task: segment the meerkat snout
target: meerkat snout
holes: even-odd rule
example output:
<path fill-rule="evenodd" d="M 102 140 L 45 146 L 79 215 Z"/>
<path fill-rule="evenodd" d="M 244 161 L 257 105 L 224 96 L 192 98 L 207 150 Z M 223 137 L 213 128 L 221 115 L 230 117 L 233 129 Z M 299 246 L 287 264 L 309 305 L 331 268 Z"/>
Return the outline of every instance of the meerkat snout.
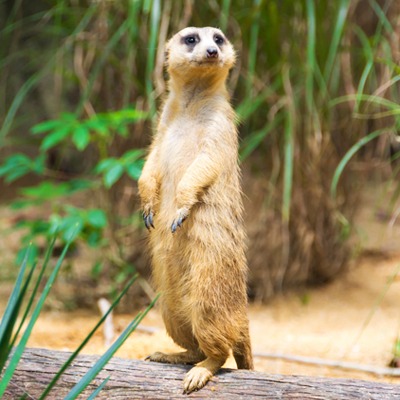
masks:
<path fill-rule="evenodd" d="M 214 47 L 209 47 L 209 49 L 208 47 L 206 51 L 207 57 L 208 58 L 218 58 L 219 54 L 218 53 L 218 49 Z"/>

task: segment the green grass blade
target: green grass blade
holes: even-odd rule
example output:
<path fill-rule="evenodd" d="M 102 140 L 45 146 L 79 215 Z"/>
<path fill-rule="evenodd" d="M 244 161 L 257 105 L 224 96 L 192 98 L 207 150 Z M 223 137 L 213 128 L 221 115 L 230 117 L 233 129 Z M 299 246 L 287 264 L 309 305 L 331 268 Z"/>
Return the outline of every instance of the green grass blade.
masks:
<path fill-rule="evenodd" d="M 43 400 L 54 386 L 60 377 L 67 368 L 76 357 L 82 349 L 84 347 L 107 317 L 116 306 L 131 286 L 138 278 L 138 274 L 135 274 L 127 284 L 115 300 L 107 311 L 74 352 L 71 355 L 63 365 L 46 388 L 38 400 Z"/>
<path fill-rule="evenodd" d="M 9 299 L 0 324 L 0 373 L 1 373 L 7 360 L 10 350 L 9 342 L 12 335 L 13 328 L 14 328 L 18 314 L 19 308 L 22 302 L 21 288 L 29 257 L 30 247 L 29 247 L 26 252 L 22 263 L 13 289 Z"/>
<path fill-rule="evenodd" d="M 80 99 L 76 112 L 77 115 L 81 114 L 85 104 L 90 95 L 91 91 L 102 68 L 105 64 L 110 54 L 117 44 L 119 43 L 125 32 L 129 30 L 131 21 L 128 19 L 125 20 L 108 41 L 106 45 L 102 50 L 101 54 L 95 64 L 89 77 L 88 82 Z"/>
<path fill-rule="evenodd" d="M 387 10 L 383 10 L 376 0 L 369 0 L 369 2 L 378 17 L 380 23 L 387 32 L 389 35 L 393 35 L 394 31 L 394 30 L 389 20 L 386 15 L 387 14 Z"/>
<path fill-rule="evenodd" d="M 72 400 L 76 398 L 90 383 L 97 375 L 101 370 L 108 362 L 115 353 L 121 346 L 129 336 L 136 328 L 151 308 L 153 307 L 159 296 L 158 294 L 155 298 L 145 310 L 145 311 L 138 314 L 109 349 L 106 352 L 93 366 L 72 389 L 69 393 L 63 400 Z"/>
<path fill-rule="evenodd" d="M 0 399 L 3 394 L 6 388 L 11 379 L 21 357 L 33 328 L 38 318 L 44 303 L 57 275 L 68 250 L 73 240 L 69 240 L 65 246 L 62 253 L 57 262 L 55 267 L 52 272 L 46 284 L 35 308 L 33 311 L 31 318 L 26 329 L 23 334 L 21 339 L 17 346 L 8 366 L 5 371 L 2 379 L 0 382 Z"/>
<path fill-rule="evenodd" d="M 24 300 L 25 296 L 33 275 L 33 273 L 36 268 L 36 263 L 34 263 L 30 269 L 30 270 L 22 288 L 20 293 L 19 306 L 16 312 L 15 318 L 12 330 L 16 324 L 19 313 L 20 307 L 22 304 Z M 14 345 L 17 339 L 17 338 L 27 314 L 28 314 L 29 310 L 28 311 L 29 306 L 25 308 L 24 316 L 22 319 L 15 333 L 8 346 L 10 351 Z"/>
<path fill-rule="evenodd" d="M 241 103 L 236 107 L 236 112 L 238 116 L 240 121 L 245 121 L 249 119 L 260 107 L 265 107 L 265 103 L 269 96 L 275 96 L 277 91 L 282 85 L 282 80 L 280 74 L 274 81 L 259 94 L 256 96 L 249 97 L 245 97 Z"/>
<path fill-rule="evenodd" d="M 365 56 L 367 61 L 363 70 L 357 89 L 357 94 L 359 95 L 364 93 L 364 90 L 367 79 L 373 67 L 374 63 L 374 56 L 372 48 L 369 42 L 368 38 L 365 34 L 359 27 L 355 27 L 355 31 L 361 43 L 363 50 Z M 355 110 L 358 111 L 360 106 L 359 102 L 356 102 Z"/>
<path fill-rule="evenodd" d="M 148 50 L 146 66 L 146 77 L 145 84 L 146 94 L 148 101 L 150 114 L 152 117 L 155 113 L 155 101 L 153 93 L 152 75 L 154 69 L 157 46 L 157 42 L 159 27 L 161 12 L 161 4 L 160 0 L 153 0 L 151 9 L 149 45 Z"/>
<path fill-rule="evenodd" d="M 289 221 L 290 215 L 291 198 L 293 181 L 293 164 L 294 146 L 293 142 L 294 136 L 294 125 L 293 116 L 291 110 L 286 113 L 285 122 L 285 126 L 284 135 L 285 139 L 284 148 L 284 166 L 283 189 L 283 195 L 282 216 L 284 221 Z"/>
<path fill-rule="evenodd" d="M 35 287 L 33 288 L 32 293 L 28 302 L 27 306 L 25 307 L 25 311 L 18 328 L 16 332 L 12 341 L 11 346 L 14 346 L 15 343 L 25 321 L 29 313 L 32 306 L 40 285 L 43 279 L 43 276 L 46 269 L 56 241 L 56 236 L 54 236 L 47 250 L 43 264 L 36 281 Z M 32 271 L 33 273 L 33 268 Z"/>
<path fill-rule="evenodd" d="M 336 199 L 337 186 L 344 169 L 350 160 L 357 152 L 361 148 L 365 145 L 372 140 L 376 138 L 386 131 L 385 129 L 380 129 L 371 133 L 364 137 L 351 147 L 345 155 L 341 160 L 334 173 L 332 181 L 330 190 L 332 199 Z"/>
<path fill-rule="evenodd" d="M 335 61 L 337 55 L 338 49 L 343 32 L 346 20 L 350 2 L 349 0 L 340 0 L 339 8 L 334 29 L 327 59 L 325 66 L 324 75 L 325 82 L 328 84 L 328 80 L 330 79 Z"/>
<path fill-rule="evenodd" d="M 228 25 L 228 21 L 230 5 L 230 0 L 223 0 L 222 5 L 221 16 L 220 20 L 220 24 L 221 30 L 225 32 Z"/>
<path fill-rule="evenodd" d="M 16 114 L 27 94 L 39 81 L 47 72 L 47 68 L 45 67 L 38 72 L 34 74 L 27 80 L 24 83 L 19 90 L 5 116 L 3 124 L 0 130 L 0 147 L 5 137 L 8 133 L 14 120 Z"/>
<path fill-rule="evenodd" d="M 316 42 L 316 30 L 315 9 L 314 0 L 306 0 L 307 22 L 308 29 L 307 44 L 307 63 L 305 88 L 306 92 L 306 102 L 307 108 L 310 112 L 313 110 L 313 106 L 314 100 L 313 101 L 314 83 L 314 74 L 316 63 L 316 56 L 315 52 Z"/>
<path fill-rule="evenodd" d="M 108 376 L 100 385 L 88 398 L 88 400 L 92 400 L 95 399 L 100 392 L 104 387 L 106 385 L 110 378 L 110 376 Z"/>
<path fill-rule="evenodd" d="M 399 104 L 379 96 L 359 93 L 358 94 L 343 96 L 337 98 L 329 102 L 329 104 L 331 107 L 344 102 L 352 101 L 356 101 L 360 103 L 364 101 L 377 105 L 386 107 L 390 110 L 395 111 L 399 109 Z"/>
<path fill-rule="evenodd" d="M 250 41 L 249 45 L 248 66 L 248 77 L 246 83 L 246 98 L 251 98 L 253 90 L 254 85 L 253 85 L 255 73 L 257 56 L 257 52 L 258 40 L 260 25 L 260 10 L 261 0 L 253 0 L 253 21 L 250 30 Z"/>
<path fill-rule="evenodd" d="M 258 147 L 268 134 L 272 132 L 283 120 L 283 115 L 279 113 L 273 120 L 268 122 L 263 128 L 257 131 L 246 137 L 241 146 L 240 153 L 240 161 L 242 162 Z"/>
<path fill-rule="evenodd" d="M 16 114 L 26 96 L 31 90 L 47 73 L 50 68 L 54 65 L 57 56 L 55 55 L 40 71 L 32 75 L 21 87 L 15 97 L 4 119 L 3 125 L 0 130 L 0 146 L 1 146 L 12 125 Z M 97 9 L 97 5 L 95 4 L 89 7 L 84 17 L 72 34 L 71 39 L 67 41 L 67 48 L 73 46 L 74 42 L 72 38 L 85 28 L 89 22 L 92 16 Z"/>

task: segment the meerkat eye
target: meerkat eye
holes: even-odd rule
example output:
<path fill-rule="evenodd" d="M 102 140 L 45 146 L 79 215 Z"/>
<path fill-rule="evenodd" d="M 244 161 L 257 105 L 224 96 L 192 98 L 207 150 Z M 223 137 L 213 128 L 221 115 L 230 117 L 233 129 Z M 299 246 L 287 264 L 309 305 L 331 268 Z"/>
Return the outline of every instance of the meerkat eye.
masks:
<path fill-rule="evenodd" d="M 185 39 L 185 43 L 188 45 L 194 45 L 196 42 L 196 37 L 194 36 L 187 36 Z"/>
<path fill-rule="evenodd" d="M 225 40 L 224 39 L 221 35 L 216 34 L 214 37 L 214 40 L 216 44 L 220 46 L 221 45 L 223 44 Z"/>

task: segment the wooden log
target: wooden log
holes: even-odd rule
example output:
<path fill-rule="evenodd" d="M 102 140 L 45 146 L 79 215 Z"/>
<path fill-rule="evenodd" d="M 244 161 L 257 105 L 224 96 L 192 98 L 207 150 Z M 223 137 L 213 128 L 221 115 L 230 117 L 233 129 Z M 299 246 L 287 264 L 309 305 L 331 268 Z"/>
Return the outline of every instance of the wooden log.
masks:
<path fill-rule="evenodd" d="M 369 381 L 350 379 L 339 379 L 297 376 L 271 375 L 253 371 L 223 369 L 201 390 L 188 395 L 182 394 L 182 381 L 185 374 L 191 367 L 180 365 L 169 365 L 117 358 L 113 358 L 87 389 L 80 398 L 87 398 L 108 375 L 110 379 L 97 398 L 101 399 L 210 399 L 293 399 L 347 400 L 352 399 L 400 399 L 400 386 Z M 70 353 L 43 349 L 27 349 L 9 386 L 3 399 L 8 400 L 15 399 L 25 394 L 28 399 L 37 399 Z M 80 355 L 63 375 L 48 397 L 50 399 L 62 399 L 96 361 L 99 356 Z"/>

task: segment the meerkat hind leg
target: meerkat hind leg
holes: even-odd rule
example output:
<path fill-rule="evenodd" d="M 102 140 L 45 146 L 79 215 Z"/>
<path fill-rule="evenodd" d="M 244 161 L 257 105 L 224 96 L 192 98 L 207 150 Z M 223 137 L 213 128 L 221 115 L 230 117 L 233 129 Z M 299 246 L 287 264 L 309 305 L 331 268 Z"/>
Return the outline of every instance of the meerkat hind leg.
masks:
<path fill-rule="evenodd" d="M 148 356 L 146 359 L 147 360 L 155 362 L 175 364 L 196 364 L 205 359 L 205 355 L 199 351 L 188 350 L 186 351 L 168 354 L 160 352 L 156 352 Z"/>
<path fill-rule="evenodd" d="M 199 363 L 190 370 L 186 375 L 183 383 L 184 389 L 184 393 L 188 394 L 194 391 L 199 390 L 204 387 L 207 383 L 222 366 L 225 362 L 227 358 L 219 359 L 208 357 L 205 360 Z"/>

